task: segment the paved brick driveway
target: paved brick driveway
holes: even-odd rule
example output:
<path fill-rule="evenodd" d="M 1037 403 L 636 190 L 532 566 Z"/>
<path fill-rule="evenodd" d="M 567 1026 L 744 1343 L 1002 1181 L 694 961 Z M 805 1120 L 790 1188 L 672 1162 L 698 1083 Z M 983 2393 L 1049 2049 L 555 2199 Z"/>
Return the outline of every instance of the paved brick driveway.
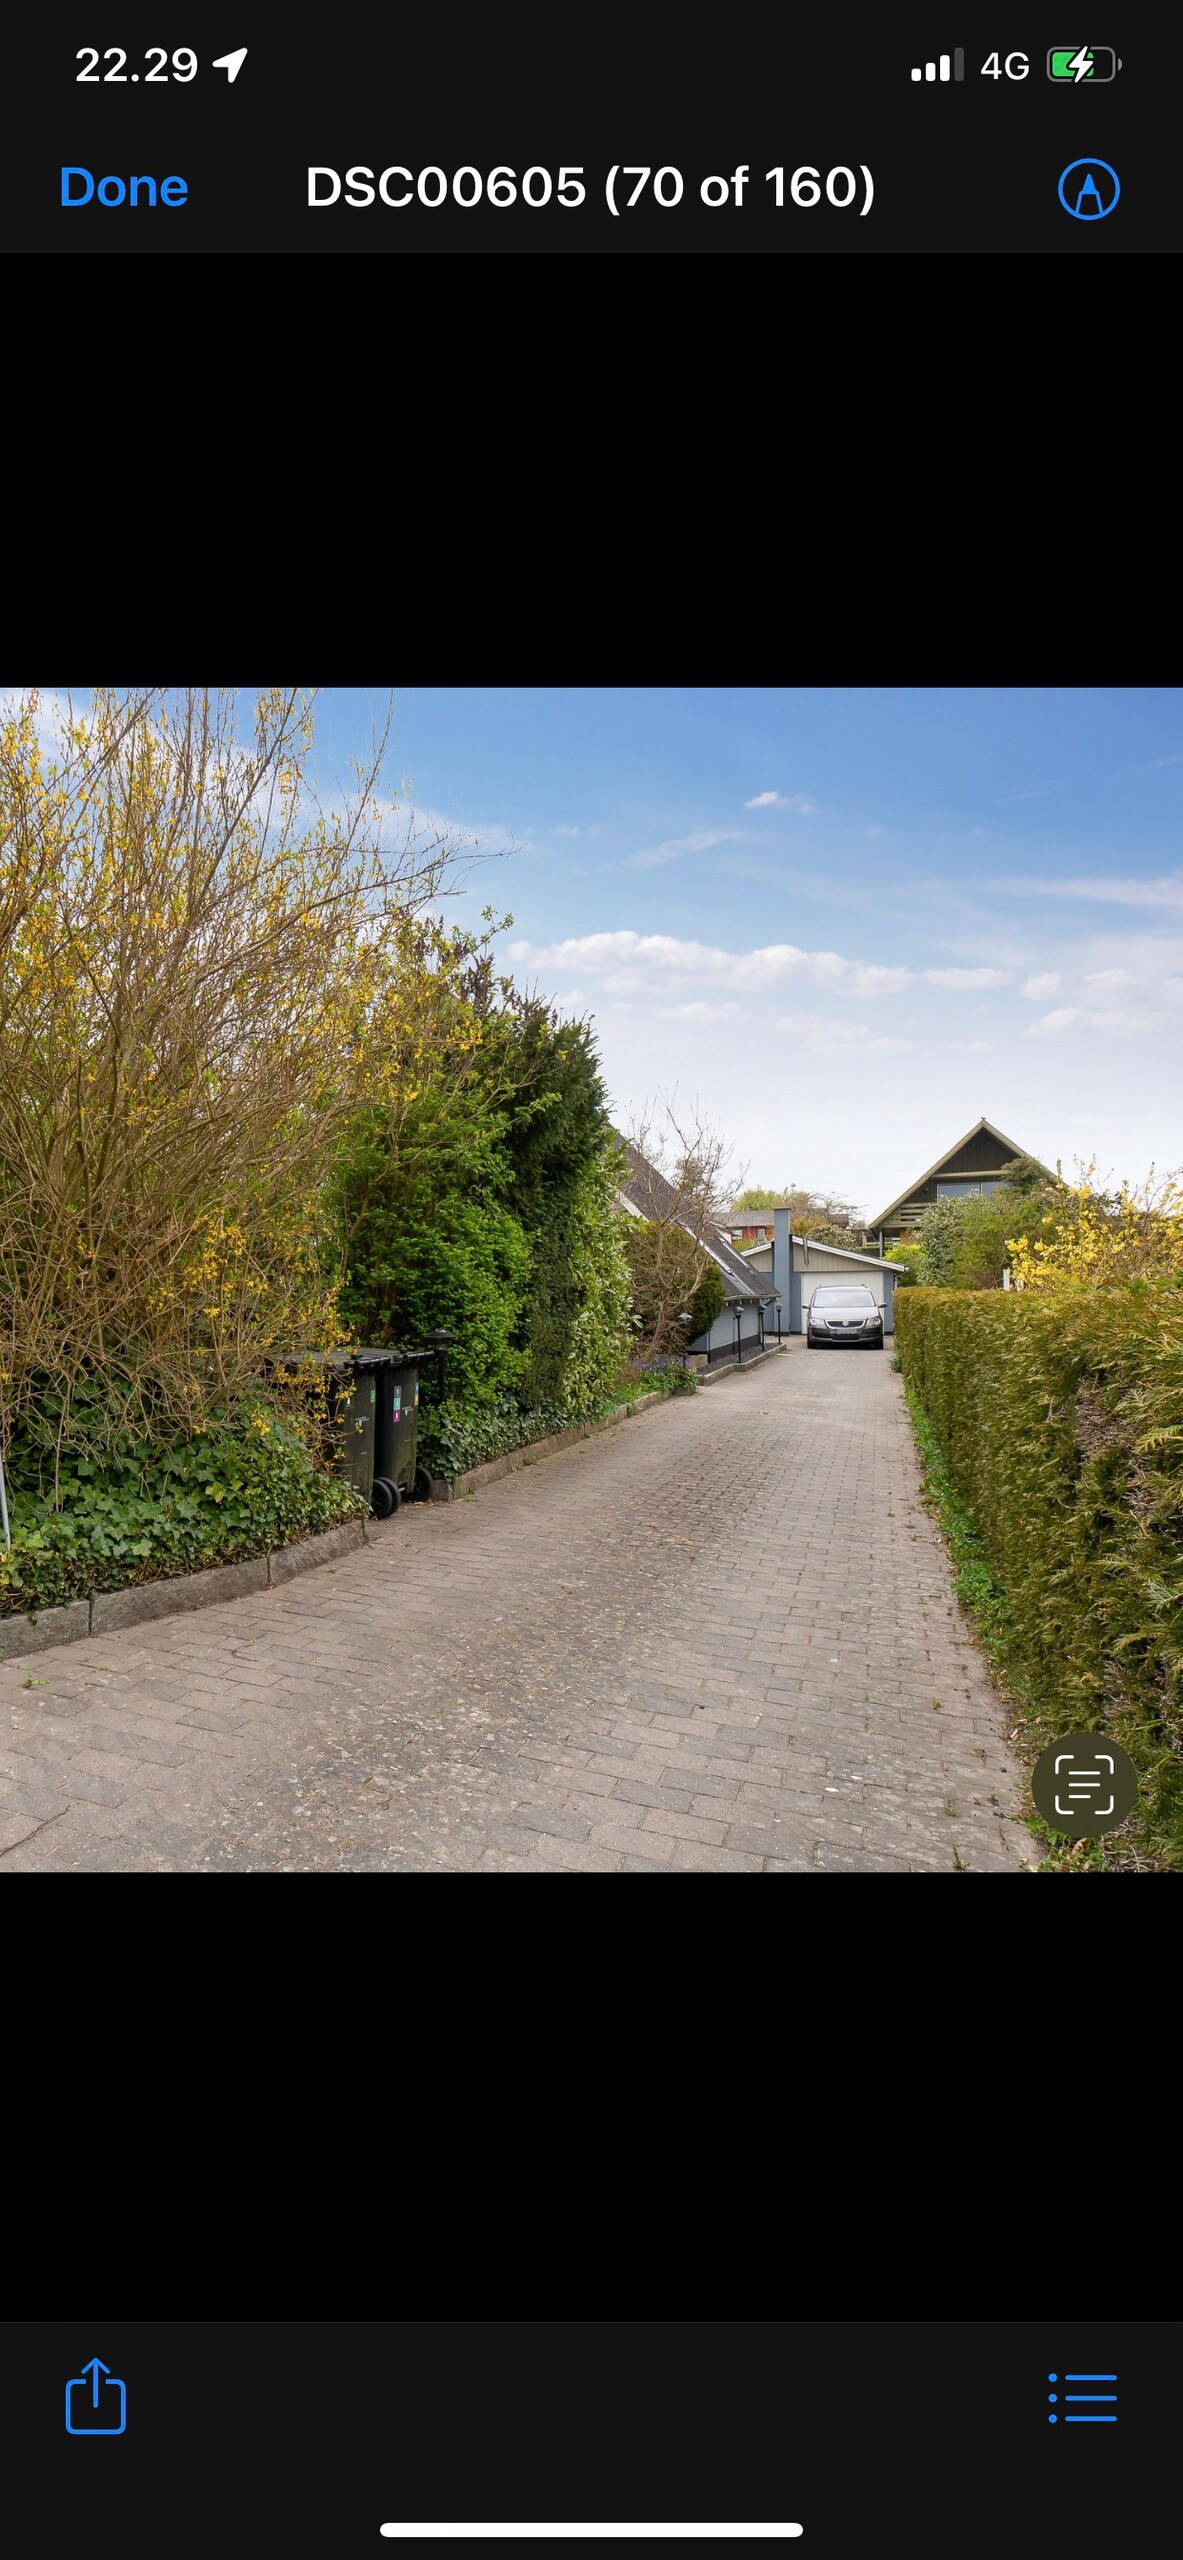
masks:
<path fill-rule="evenodd" d="M 0 1874 L 38 1869 L 701 1869 L 746 1871 L 1022 1869 L 1037 1853 L 1016 1816 L 1020 1779 L 1002 1740 L 1006 1716 L 952 1602 L 944 1552 L 916 1497 L 917 1471 L 898 1381 L 883 1357 L 849 1352 L 814 1358 L 797 1342 L 783 1355 L 542 1461 L 453 1506 L 418 1506 L 388 1524 L 379 1543 L 273 1591 L 0 1666 Z"/>

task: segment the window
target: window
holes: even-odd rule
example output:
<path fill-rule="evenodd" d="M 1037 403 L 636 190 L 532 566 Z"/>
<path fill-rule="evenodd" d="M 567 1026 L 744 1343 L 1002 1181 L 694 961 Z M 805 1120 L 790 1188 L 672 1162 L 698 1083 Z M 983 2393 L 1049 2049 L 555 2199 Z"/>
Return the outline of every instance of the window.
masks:
<path fill-rule="evenodd" d="M 813 1303 L 821 1306 L 865 1309 L 877 1303 L 868 1289 L 860 1286 L 851 1288 L 829 1287 L 819 1287 L 813 1294 Z"/>

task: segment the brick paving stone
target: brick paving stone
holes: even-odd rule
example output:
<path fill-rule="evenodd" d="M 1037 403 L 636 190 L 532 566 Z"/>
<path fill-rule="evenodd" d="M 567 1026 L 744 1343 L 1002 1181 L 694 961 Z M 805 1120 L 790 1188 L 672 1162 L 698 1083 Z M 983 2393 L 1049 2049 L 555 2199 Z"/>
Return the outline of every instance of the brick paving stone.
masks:
<path fill-rule="evenodd" d="M 82 1869 L 307 1872 L 678 1872 L 1017 1872 L 1040 1855 L 1020 1819 L 1021 1776 L 1005 1745 L 1005 1711 L 952 1597 L 946 1552 L 917 1498 L 918 1472 L 898 1379 L 881 1358 L 811 1363 L 798 1342 L 782 1357 L 505 1476 L 471 1502 L 408 1506 L 386 1536 L 272 1588 L 85 1638 L 33 1659 L 0 1664 L 0 1874 Z"/>

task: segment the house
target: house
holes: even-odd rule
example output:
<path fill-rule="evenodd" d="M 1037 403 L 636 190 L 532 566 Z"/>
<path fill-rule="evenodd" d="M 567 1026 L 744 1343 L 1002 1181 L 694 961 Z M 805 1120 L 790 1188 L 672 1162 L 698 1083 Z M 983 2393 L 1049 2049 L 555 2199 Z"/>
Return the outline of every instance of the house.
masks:
<path fill-rule="evenodd" d="M 1001 1167 L 1026 1151 L 983 1117 L 932 1166 L 867 1223 L 867 1242 L 877 1241 L 881 1255 L 916 1229 L 924 1209 L 938 1198 L 958 1198 L 987 1194 L 1001 1187 Z"/>
<path fill-rule="evenodd" d="M 896 1275 L 902 1266 L 881 1255 L 818 1243 L 805 1234 L 791 1232 L 789 1210 L 774 1211 L 775 1230 L 773 1243 L 754 1245 L 741 1256 L 749 1271 L 770 1274 L 777 1287 L 781 1303 L 776 1312 L 778 1331 L 799 1332 L 803 1329 L 803 1311 L 819 1279 L 857 1282 L 867 1286 L 884 1311 L 884 1334 L 893 1332 L 893 1297 Z"/>
<path fill-rule="evenodd" d="M 773 1231 L 773 1211 L 740 1210 L 730 1212 L 721 1222 L 720 1231 L 725 1241 L 742 1250 L 755 1243 L 771 1242 Z"/>
<path fill-rule="evenodd" d="M 631 1169 L 616 1193 L 617 1206 L 633 1217 L 674 1219 L 696 1240 L 718 1268 L 726 1292 L 724 1308 L 708 1330 L 689 1345 L 690 1354 L 709 1367 L 725 1359 L 749 1357 L 764 1348 L 766 1331 L 775 1337 L 780 1329 L 777 1287 L 771 1272 L 754 1272 L 717 1229 L 680 1211 L 678 1191 L 628 1141 L 624 1141 Z"/>

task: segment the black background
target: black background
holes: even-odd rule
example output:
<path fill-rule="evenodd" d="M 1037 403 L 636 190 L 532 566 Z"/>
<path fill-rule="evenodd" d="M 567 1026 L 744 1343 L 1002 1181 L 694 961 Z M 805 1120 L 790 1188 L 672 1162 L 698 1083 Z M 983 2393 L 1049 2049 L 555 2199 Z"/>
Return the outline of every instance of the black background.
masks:
<path fill-rule="evenodd" d="M 18 2549 L 32 2560 L 241 2560 L 262 2552 L 283 2560 L 378 2560 L 381 2522 L 402 2518 L 680 2516 L 800 2521 L 802 2560 L 863 2560 L 887 2550 L 917 2560 L 1008 2554 L 1008 2560 L 1072 2560 L 1165 2548 L 1170 2529 L 1171 2324 L 1152 2322 L 323 2322 L 149 2322 L 4 2323 L 5 2498 L 10 2523 L 25 2509 Z M 88 2441 L 64 2433 L 64 2384 L 96 2353 L 128 2386 L 126 2436 Z M 1048 2426 L 1047 2373 L 1071 2368 L 1116 2371 L 1119 2418 L 1115 2428 Z"/>
<path fill-rule="evenodd" d="M 918 11 L 904 19 L 768 0 L 705 18 L 665 0 L 603 0 L 593 13 L 479 6 L 343 7 L 314 20 L 239 0 L 55 0 L 38 25 L 40 112 L 16 112 L 5 166 L 7 247 L 78 254 L 312 250 L 319 253 L 1008 252 L 1094 256 L 1171 247 L 1171 145 L 1174 100 L 1168 15 L 1118 1 L 1096 39 L 1114 45 L 1125 66 L 1112 83 L 1064 88 L 1046 78 L 1047 48 L 1081 35 L 1033 0 L 1018 15 Z M 307 208 L 308 164 L 442 169 L 582 165 L 589 198 L 582 207 L 537 209 Z M 118 174 L 184 175 L 191 193 L 184 208 L 59 208 L 62 163 Z M 839 166 L 872 168 L 877 200 L 865 220 L 855 210 L 774 208 L 764 170 Z M 1111 216 L 1091 225 L 1068 218 L 1056 198 L 1061 170 L 1092 150 L 1118 170 L 1123 198 Z M 644 205 L 613 220 L 604 203 L 604 179 L 612 163 L 681 168 L 686 195 L 675 209 Z M 191 86 L 144 86 L 147 45 L 191 46 L 202 65 Z M 77 49 L 123 46 L 140 85 L 77 84 Z M 748 164 L 745 208 L 702 209 L 699 182 Z M 963 84 L 912 84 L 909 68 L 961 43 L 967 59 Z M 1022 83 L 980 77 L 992 51 L 1026 51 L 1031 71 Z M 249 57 L 232 89 L 212 58 L 245 43 Z"/>

